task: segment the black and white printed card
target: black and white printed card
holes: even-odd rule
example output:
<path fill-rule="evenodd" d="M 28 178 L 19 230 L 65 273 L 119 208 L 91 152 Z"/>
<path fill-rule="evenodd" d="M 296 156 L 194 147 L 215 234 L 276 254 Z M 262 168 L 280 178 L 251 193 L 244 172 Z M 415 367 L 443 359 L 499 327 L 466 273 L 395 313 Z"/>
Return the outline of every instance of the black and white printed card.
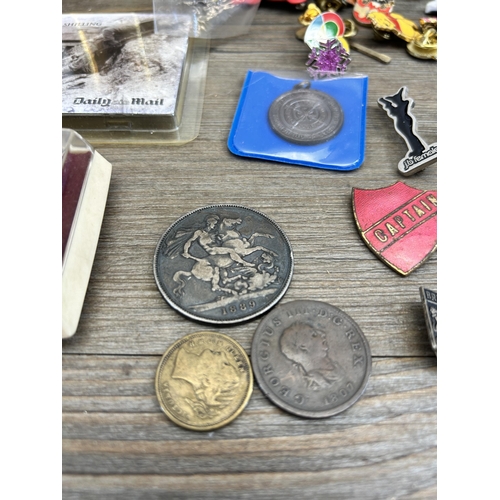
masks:
<path fill-rule="evenodd" d="M 174 130 L 179 127 L 189 63 L 189 36 L 171 36 L 165 33 L 154 33 L 154 14 L 66 14 L 62 16 L 62 104 L 63 126 L 78 129 L 139 130 Z"/>

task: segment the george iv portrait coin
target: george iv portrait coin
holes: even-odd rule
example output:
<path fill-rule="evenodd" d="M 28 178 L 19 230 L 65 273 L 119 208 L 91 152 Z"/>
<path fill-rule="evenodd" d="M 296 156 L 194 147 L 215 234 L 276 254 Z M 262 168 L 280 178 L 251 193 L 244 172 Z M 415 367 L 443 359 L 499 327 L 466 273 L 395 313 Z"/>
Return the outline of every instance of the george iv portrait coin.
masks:
<path fill-rule="evenodd" d="M 283 297 L 291 281 L 293 269 L 293 254 L 289 240 L 276 223 L 264 214 L 252 209 L 236 205 L 213 205 L 200 208 L 185 215 L 168 228 L 157 244 L 153 263 L 155 279 L 160 292 L 169 305 L 177 311 L 191 319 L 214 324 L 232 324 L 252 319 L 266 312 Z"/>
<path fill-rule="evenodd" d="M 311 89 L 308 81 L 296 85 L 294 89 L 279 96 L 271 105 L 268 112 L 268 120 L 273 131 L 288 142 L 301 145 L 316 145 L 332 139 L 342 128 L 344 117 L 340 104 L 331 96 L 321 91 Z"/>
<path fill-rule="evenodd" d="M 250 398 L 253 388 L 253 376 L 250 363 L 245 351 L 236 341 L 221 333 L 203 331 L 184 336 L 173 344 L 163 355 L 157 369 L 155 387 L 158 400 L 163 411 L 169 419 L 180 426 L 191 430 L 206 431 L 217 429 L 233 421 L 245 408 Z"/>
<path fill-rule="evenodd" d="M 338 308 L 323 302 L 310 300 L 298 300 L 276 307 L 262 319 L 253 337 L 251 353 L 252 365 L 256 381 L 263 392 L 275 405 L 295 415 L 311 418 L 320 418 L 333 416 L 347 409 L 359 399 L 364 391 L 371 373 L 371 353 L 369 345 L 362 331 L 352 318 Z"/>

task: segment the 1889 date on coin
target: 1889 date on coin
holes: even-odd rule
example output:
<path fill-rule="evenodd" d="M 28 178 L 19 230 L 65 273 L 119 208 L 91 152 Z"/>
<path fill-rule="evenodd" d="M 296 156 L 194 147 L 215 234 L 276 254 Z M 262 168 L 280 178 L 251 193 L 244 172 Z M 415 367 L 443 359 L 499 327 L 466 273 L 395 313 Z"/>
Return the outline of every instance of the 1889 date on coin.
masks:
<path fill-rule="evenodd" d="M 215 324 L 231 324 L 252 319 L 273 307 L 285 293 L 291 280 L 293 269 L 293 256 L 291 246 L 286 236 L 276 223 L 260 212 L 239 205 L 214 205 L 198 209 L 181 217 L 167 230 L 158 243 L 154 257 L 154 274 L 157 285 L 163 297 L 174 309 L 192 319 Z"/>
<path fill-rule="evenodd" d="M 262 391 L 273 403 L 292 414 L 312 418 L 328 417 L 340 413 L 355 403 L 365 390 L 371 371 L 371 354 L 368 342 L 357 324 L 346 313 L 335 307 L 323 302 L 308 300 L 298 300 L 279 306 L 266 315 L 261 321 L 253 338 L 251 356 L 254 375 Z"/>

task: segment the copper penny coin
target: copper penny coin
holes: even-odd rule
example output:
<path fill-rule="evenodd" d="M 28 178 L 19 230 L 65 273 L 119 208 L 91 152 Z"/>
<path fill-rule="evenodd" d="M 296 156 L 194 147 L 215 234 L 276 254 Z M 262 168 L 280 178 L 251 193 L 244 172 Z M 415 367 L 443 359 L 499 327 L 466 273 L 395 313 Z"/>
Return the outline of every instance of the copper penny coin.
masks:
<path fill-rule="evenodd" d="M 323 302 L 310 300 L 297 300 L 276 307 L 262 319 L 254 335 L 252 344 L 251 357 L 255 378 L 264 394 L 275 404 L 290 413 L 304 417 L 315 418 L 330 417 L 347 409 L 359 399 L 365 390 L 371 371 L 371 353 L 369 345 L 363 333 L 355 321 L 339 308 Z"/>

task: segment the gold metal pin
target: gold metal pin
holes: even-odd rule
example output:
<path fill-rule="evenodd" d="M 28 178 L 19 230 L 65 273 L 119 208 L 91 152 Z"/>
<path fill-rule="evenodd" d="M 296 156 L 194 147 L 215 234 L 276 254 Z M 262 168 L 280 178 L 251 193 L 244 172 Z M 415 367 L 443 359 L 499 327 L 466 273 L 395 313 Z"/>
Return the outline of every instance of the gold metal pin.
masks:
<path fill-rule="evenodd" d="M 351 47 L 361 53 L 368 56 L 387 64 L 391 63 L 391 57 L 388 56 L 352 41 L 350 43 Z"/>

